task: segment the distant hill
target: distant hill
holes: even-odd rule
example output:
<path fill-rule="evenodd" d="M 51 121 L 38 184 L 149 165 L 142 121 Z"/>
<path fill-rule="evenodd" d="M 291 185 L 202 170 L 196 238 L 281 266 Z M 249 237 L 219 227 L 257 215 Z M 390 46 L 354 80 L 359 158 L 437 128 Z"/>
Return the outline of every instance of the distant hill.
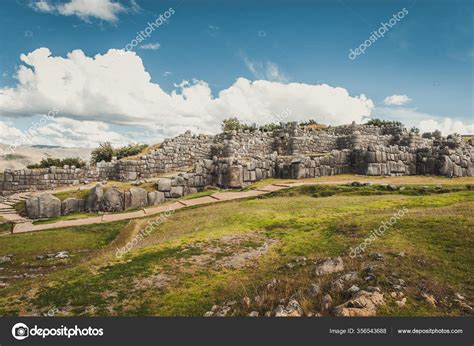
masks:
<path fill-rule="evenodd" d="M 0 156 L 0 174 L 6 169 L 11 169 L 15 170 L 24 168 L 28 165 L 40 162 L 42 158 L 46 158 L 48 157 L 55 158 L 78 157 L 85 160 L 89 160 L 92 148 L 84 148 L 72 147 L 70 148 L 57 146 L 39 145 L 35 145 L 31 146 L 27 145 L 16 147 L 15 153 L 4 156 Z M 0 143 L 0 149 L 6 150 L 8 146 Z"/>

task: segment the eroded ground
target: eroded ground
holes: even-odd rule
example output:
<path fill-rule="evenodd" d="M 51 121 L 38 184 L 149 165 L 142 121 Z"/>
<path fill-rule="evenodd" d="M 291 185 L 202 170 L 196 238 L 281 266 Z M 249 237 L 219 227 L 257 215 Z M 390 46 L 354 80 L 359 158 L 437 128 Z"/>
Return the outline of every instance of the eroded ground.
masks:
<path fill-rule="evenodd" d="M 146 226 L 151 219 L 87 226 L 76 229 L 47 231 L 0 237 L 0 256 L 13 255 L 0 264 L 0 315 L 41 315 L 53 310 L 55 315 L 151 315 L 218 316 L 241 315 L 245 316 L 408 315 L 472 315 L 474 258 L 473 254 L 474 196 L 472 185 L 460 184 L 417 186 L 301 186 L 262 197 L 178 210 L 138 242 L 122 257 L 116 257 L 116 249 L 124 246 Z M 409 211 L 357 256 L 351 256 L 351 251 L 403 207 Z M 65 251 L 69 254 L 64 259 L 50 256 Z"/>

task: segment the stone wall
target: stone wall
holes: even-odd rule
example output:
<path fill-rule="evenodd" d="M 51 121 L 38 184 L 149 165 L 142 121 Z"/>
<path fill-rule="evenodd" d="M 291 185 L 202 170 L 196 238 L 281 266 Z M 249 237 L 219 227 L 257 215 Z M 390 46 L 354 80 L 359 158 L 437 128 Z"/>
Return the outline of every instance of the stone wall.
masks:
<path fill-rule="evenodd" d="M 215 185 L 227 187 L 239 187 L 268 177 L 291 178 L 311 177 L 347 173 L 375 175 L 431 174 L 451 177 L 462 176 L 473 176 L 473 146 L 457 137 L 440 138 L 424 138 L 399 126 L 371 126 L 355 124 L 323 128 L 301 127 L 291 122 L 281 129 L 270 132 L 240 132 L 230 131 L 213 136 L 193 135 L 189 132 L 163 142 L 159 148 L 139 157 L 99 163 L 95 166 L 78 169 L 71 167 L 13 171 L 6 170 L 0 182 L 0 193 L 9 194 L 22 191 L 47 190 L 66 185 L 76 185 L 90 181 L 115 180 L 132 180 L 153 177 L 165 172 L 186 171 L 196 174 L 200 183 L 202 178 L 206 185 Z M 190 189 L 198 188 L 194 184 L 195 177 L 190 175 Z"/>
<path fill-rule="evenodd" d="M 16 192 L 36 190 L 47 190 L 54 189 L 59 186 L 76 185 L 90 181 L 96 181 L 100 179 L 101 175 L 96 167 L 75 168 L 75 167 L 64 166 L 63 168 L 52 167 L 43 169 L 26 169 L 14 171 L 10 170 L 5 170 L 3 177 L 3 181 L 0 182 L 0 191 L 13 193 Z"/>

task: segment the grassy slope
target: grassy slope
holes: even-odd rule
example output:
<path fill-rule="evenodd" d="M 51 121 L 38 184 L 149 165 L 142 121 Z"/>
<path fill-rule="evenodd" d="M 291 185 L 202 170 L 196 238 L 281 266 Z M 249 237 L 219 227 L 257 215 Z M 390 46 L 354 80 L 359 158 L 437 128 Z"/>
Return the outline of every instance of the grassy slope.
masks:
<path fill-rule="evenodd" d="M 404 206 L 409 209 L 409 214 L 391 228 L 384 237 L 371 244 L 369 252 L 379 252 L 385 255 L 386 261 L 377 276 L 377 284 L 386 292 L 390 290 L 389 278 L 396 271 L 407 283 L 406 294 L 409 298 L 406 307 L 399 309 L 389 297 L 388 304 L 379 313 L 390 315 L 458 315 L 463 313 L 454 307 L 442 306 L 435 309 L 418 298 L 420 290 L 426 290 L 438 297 L 448 296 L 460 291 L 472 301 L 474 297 L 472 273 L 474 268 L 473 245 L 473 226 L 474 193 L 454 186 L 452 191 L 440 189 L 428 192 L 420 188 L 391 192 L 375 187 L 354 188 L 344 187 L 306 186 L 280 192 L 261 198 L 229 202 L 177 211 L 165 222 L 158 227 L 122 260 L 113 258 L 114 247 L 109 255 L 52 274 L 46 279 L 24 282 L 0 291 L 0 314 L 36 313 L 55 305 L 65 314 L 113 315 L 201 315 L 214 304 L 233 299 L 240 301 L 243 296 L 263 295 L 264 301 L 259 307 L 251 307 L 262 313 L 274 306 L 279 298 L 286 298 L 305 287 L 314 280 L 307 265 L 289 269 L 284 265 L 302 256 L 313 259 L 329 256 L 347 255 L 349 247 L 358 245 L 374 228 Z M 89 226 L 73 234 L 66 234 L 71 230 L 62 230 L 36 233 L 38 238 L 28 242 L 36 250 L 20 250 L 21 239 L 8 236 L 0 247 L 10 253 L 43 251 L 52 246 L 61 249 L 79 234 L 77 249 L 89 243 Z M 252 262 L 257 265 L 238 268 L 215 266 L 223 259 L 230 258 L 236 253 L 256 248 L 265 242 L 271 243 L 270 251 Z M 280 279 L 283 286 L 276 292 L 270 295 L 261 289 L 273 277 Z M 347 270 L 358 270 L 362 264 L 371 263 L 369 259 L 352 260 L 345 256 Z M 319 308 L 320 301 L 302 297 L 304 309 L 313 312 Z M 245 240 L 234 244 L 218 240 L 229 235 L 241 237 Z M 151 218 L 133 221 L 134 230 L 144 229 Z M 170 280 L 164 285 L 153 283 L 159 274 Z M 250 309 L 240 305 L 237 310 L 246 315 Z M 401 259 L 395 255 L 403 250 L 407 255 Z M 335 296 L 336 304 L 345 300 L 343 296 Z M 102 238 L 101 247 L 113 237 Z M 7 303 L 22 297 L 21 303 Z M 122 225 L 108 224 L 116 230 Z M 205 258 L 205 264 L 198 263 Z"/>

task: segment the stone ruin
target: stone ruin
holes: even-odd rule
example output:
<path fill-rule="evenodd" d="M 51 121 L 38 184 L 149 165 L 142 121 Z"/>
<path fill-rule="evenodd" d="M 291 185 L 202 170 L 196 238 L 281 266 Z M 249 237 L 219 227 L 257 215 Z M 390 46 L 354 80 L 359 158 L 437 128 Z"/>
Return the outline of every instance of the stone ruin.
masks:
<path fill-rule="evenodd" d="M 153 205 L 167 199 L 201 191 L 208 186 L 216 186 L 224 188 L 242 188 L 265 178 L 284 178 L 299 179 L 350 173 L 362 175 L 439 175 L 449 177 L 474 176 L 474 149 L 472 140 L 467 142 L 456 136 L 425 138 L 400 126 L 347 125 L 323 128 L 301 127 L 295 123 L 290 123 L 281 129 L 268 132 L 256 131 L 229 131 L 212 136 L 206 135 L 193 135 L 189 132 L 164 141 L 159 148 L 136 159 L 115 160 L 81 168 L 70 167 L 41 169 L 6 170 L 0 183 L 0 192 L 4 195 L 26 191 L 50 190 L 60 186 L 77 185 L 94 181 L 112 180 L 129 181 L 151 178 L 167 172 L 185 171 L 171 178 L 160 178 L 156 185 L 157 196 L 140 192 L 141 197 L 146 195 L 147 201 L 142 200 L 141 204 Z M 127 209 L 131 204 L 126 202 L 129 191 L 119 198 L 121 208 Z M 92 210 L 85 205 L 74 209 Z M 111 209 L 99 203 L 101 210 Z"/>

